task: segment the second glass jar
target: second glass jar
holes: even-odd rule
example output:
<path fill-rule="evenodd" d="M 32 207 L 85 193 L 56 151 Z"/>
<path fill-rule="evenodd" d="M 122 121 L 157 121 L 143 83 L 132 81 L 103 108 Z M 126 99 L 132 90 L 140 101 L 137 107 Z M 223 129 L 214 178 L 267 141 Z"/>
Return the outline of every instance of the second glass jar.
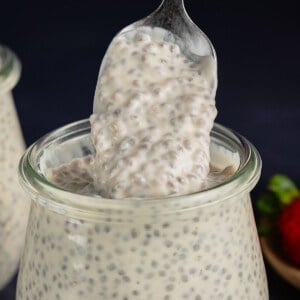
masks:
<path fill-rule="evenodd" d="M 0 289 L 5 286 L 15 273 L 17 269 L 23 246 L 30 202 L 27 199 L 18 182 L 18 163 L 25 149 L 25 146 L 18 118 L 15 107 L 12 91 L 19 79 L 21 66 L 19 61 L 12 51 L 6 47 L 0 45 L 0 144 L 0 188 L 1 192 L 0 197 Z"/>

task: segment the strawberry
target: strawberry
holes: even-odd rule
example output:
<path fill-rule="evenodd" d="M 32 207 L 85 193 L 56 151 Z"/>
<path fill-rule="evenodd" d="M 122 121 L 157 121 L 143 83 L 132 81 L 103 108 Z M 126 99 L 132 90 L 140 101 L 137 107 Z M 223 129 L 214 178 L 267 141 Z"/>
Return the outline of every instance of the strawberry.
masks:
<path fill-rule="evenodd" d="M 282 246 L 285 253 L 292 263 L 300 268 L 300 197 L 299 197 L 295 199 L 294 198 L 291 204 L 283 208 L 279 216 L 278 221 L 278 226 L 282 241 Z"/>
<path fill-rule="evenodd" d="M 262 216 L 258 229 L 260 235 L 271 235 L 276 236 L 276 232 L 279 231 L 282 244 L 282 248 L 287 257 L 293 265 L 300 267 L 300 191 L 292 180 L 283 174 L 276 174 L 271 177 L 268 183 L 268 190 L 259 196 L 256 204 L 258 209 Z"/>

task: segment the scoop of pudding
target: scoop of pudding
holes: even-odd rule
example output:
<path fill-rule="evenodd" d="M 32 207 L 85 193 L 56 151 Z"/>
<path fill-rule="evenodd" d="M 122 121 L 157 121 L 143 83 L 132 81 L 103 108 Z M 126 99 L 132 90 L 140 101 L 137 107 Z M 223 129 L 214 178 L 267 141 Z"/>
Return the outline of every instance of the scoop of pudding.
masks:
<path fill-rule="evenodd" d="M 100 74 L 96 90 L 94 106 L 97 111 L 90 117 L 92 140 L 96 150 L 96 155 L 91 163 L 94 188 L 101 195 L 108 198 L 139 197 L 159 196 L 190 193 L 198 191 L 202 188 L 209 171 L 210 156 L 209 151 L 210 140 L 209 135 L 216 115 L 215 100 L 215 94 L 217 82 L 216 75 L 216 61 L 211 57 L 203 57 L 197 62 L 189 60 L 184 53 L 184 49 L 176 44 L 176 39 L 164 38 L 166 32 L 161 29 L 145 29 L 127 33 L 117 36 L 110 45 L 105 57 L 105 65 Z"/>

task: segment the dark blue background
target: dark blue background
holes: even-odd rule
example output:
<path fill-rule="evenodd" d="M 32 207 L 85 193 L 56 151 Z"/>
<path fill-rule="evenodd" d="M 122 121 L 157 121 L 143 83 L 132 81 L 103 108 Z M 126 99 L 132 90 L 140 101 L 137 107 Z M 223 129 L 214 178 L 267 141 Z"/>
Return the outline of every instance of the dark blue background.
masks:
<path fill-rule="evenodd" d="M 217 121 L 236 130 L 245 136 L 257 146 L 263 159 L 263 171 L 261 180 L 254 192 L 254 199 L 265 184 L 269 176 L 277 171 L 288 174 L 300 184 L 299 134 L 300 124 L 299 86 L 300 78 L 300 40 L 300 30 L 297 6 L 290 1 L 281 1 L 281 5 L 266 1 L 217 1 L 185 0 L 186 7 L 191 17 L 210 38 L 214 45 L 218 55 L 219 69 L 219 86 L 217 96 L 218 115 Z M 96 83 L 100 62 L 111 39 L 119 30 L 128 24 L 147 15 L 158 6 L 159 0 L 139 1 L 135 0 L 87 1 L 64 0 L 58 1 L 28 1 L 2 0 L 0 4 L 0 43 L 8 45 L 16 52 L 22 61 L 23 69 L 21 80 L 14 92 L 15 100 L 26 141 L 28 145 L 49 131 L 69 122 L 88 117 L 92 109 L 93 94 Z M 300 299 L 300 292 L 287 285 L 268 268 L 271 300 Z M 14 282 L 0 294 L 0 300 L 14 300 Z"/>

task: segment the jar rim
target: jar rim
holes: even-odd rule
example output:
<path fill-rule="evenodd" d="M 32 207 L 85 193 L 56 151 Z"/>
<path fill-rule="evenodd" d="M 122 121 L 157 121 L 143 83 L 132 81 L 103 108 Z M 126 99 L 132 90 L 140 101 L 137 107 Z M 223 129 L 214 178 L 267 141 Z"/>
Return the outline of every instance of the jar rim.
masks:
<path fill-rule="evenodd" d="M 45 135 L 27 149 L 20 161 L 19 168 L 19 172 L 20 182 L 26 192 L 30 194 L 32 199 L 52 210 L 62 214 L 67 214 L 71 213 L 82 218 L 89 218 L 96 217 L 105 210 L 120 210 L 125 211 L 130 207 L 144 209 L 165 203 L 164 207 L 174 207 L 177 211 L 191 209 L 197 207 L 217 204 L 229 198 L 233 198 L 243 192 L 250 192 L 258 181 L 261 171 L 261 159 L 259 154 L 255 147 L 245 138 L 234 131 L 219 124 L 215 123 L 211 133 L 217 138 L 225 137 L 229 143 L 233 143 L 238 148 L 238 152 L 242 159 L 240 165 L 235 173 L 228 179 L 210 188 L 186 195 L 180 195 L 149 198 L 138 198 L 110 199 L 99 196 L 92 195 L 92 196 L 75 193 L 59 187 L 48 181 L 39 169 L 39 160 L 45 149 L 59 139 L 65 140 L 73 138 L 75 133 L 82 136 L 90 133 L 90 124 L 88 119 L 84 119 L 61 127 Z M 163 211 L 163 207 L 159 214 L 165 214 L 174 213 L 175 211 Z"/>
<path fill-rule="evenodd" d="M 3 93 L 8 91 L 14 88 L 20 77 L 21 69 L 21 64 L 18 58 L 12 50 L 5 46 L 0 44 L 0 93 Z"/>

